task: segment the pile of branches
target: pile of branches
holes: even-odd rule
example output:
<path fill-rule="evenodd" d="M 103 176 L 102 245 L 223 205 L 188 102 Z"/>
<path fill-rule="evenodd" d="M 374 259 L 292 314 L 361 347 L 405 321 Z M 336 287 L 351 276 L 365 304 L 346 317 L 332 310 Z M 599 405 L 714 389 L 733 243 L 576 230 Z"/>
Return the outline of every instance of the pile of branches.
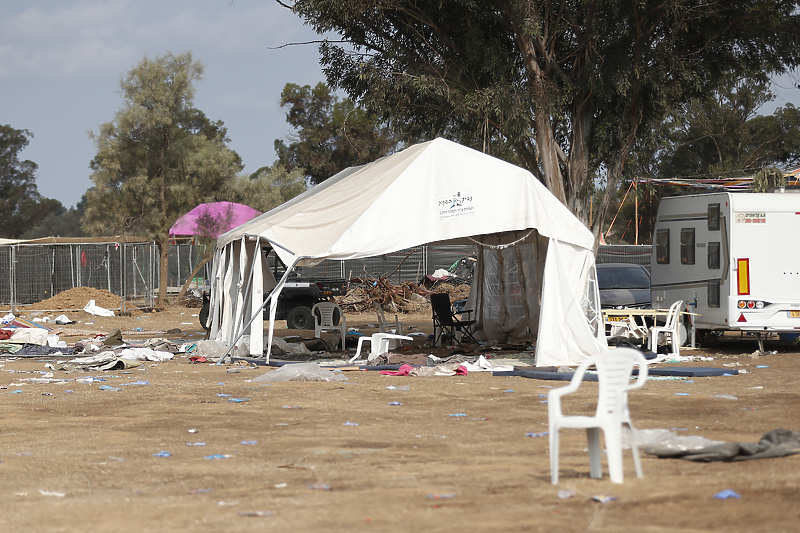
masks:
<path fill-rule="evenodd" d="M 420 306 L 419 301 L 423 299 L 428 300 L 431 292 L 411 281 L 405 281 L 400 285 L 395 285 L 385 278 L 354 278 L 350 278 L 350 288 L 346 296 L 339 301 L 344 310 L 357 312 L 370 311 L 374 309 L 374 302 L 380 304 L 383 309 L 395 312 L 408 312 L 417 310 Z"/>
<path fill-rule="evenodd" d="M 465 299 L 469 293 L 470 285 L 464 283 L 456 285 L 440 282 L 436 283 L 430 290 L 411 281 L 405 281 L 399 285 L 394 285 L 386 278 L 351 278 L 348 293 L 338 302 L 345 311 L 356 312 L 373 311 L 375 301 L 385 310 L 397 313 L 408 313 L 417 311 L 430 306 L 430 294 L 435 293 L 448 293 L 452 301 Z"/>

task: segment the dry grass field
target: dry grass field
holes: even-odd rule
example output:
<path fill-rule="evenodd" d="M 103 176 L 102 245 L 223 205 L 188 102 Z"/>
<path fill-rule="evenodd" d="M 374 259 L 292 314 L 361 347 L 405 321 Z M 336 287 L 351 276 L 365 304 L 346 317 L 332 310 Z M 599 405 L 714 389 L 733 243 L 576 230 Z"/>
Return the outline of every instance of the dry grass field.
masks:
<path fill-rule="evenodd" d="M 171 361 L 108 373 L 54 373 L 63 383 L 32 383 L 46 371 L 44 359 L 0 359 L 0 532 L 162 532 L 351 531 L 734 532 L 792 532 L 800 529 L 800 456 L 735 463 L 698 463 L 643 455 L 644 479 L 635 478 L 630 454 L 625 456 L 625 484 L 590 478 L 584 433 L 566 429 L 562 434 L 561 484 L 551 486 L 547 437 L 525 436 L 547 431 L 546 392 L 562 383 L 471 372 L 468 376 L 417 378 L 383 376 L 376 372 L 346 372 L 347 382 L 296 382 L 265 384 L 250 381 L 271 369 L 231 365 L 190 364 L 187 358 L 177 357 Z M 747 373 L 738 376 L 650 382 L 630 396 L 632 416 L 638 428 L 674 428 L 678 433 L 729 441 L 757 441 L 764 432 L 776 428 L 800 429 L 800 349 L 787 343 L 767 343 L 778 354 L 751 358 L 756 341 L 730 337 L 714 348 L 689 352 L 714 358 L 688 366 L 719 366 L 738 363 Z M 203 337 L 193 308 L 174 307 L 160 312 L 99 319 L 81 312 L 67 313 L 80 323 L 64 327 L 105 333 L 116 327 L 126 331 L 182 331 L 167 336 L 192 342 Z M 596 394 L 596 384 L 587 384 L 565 405 L 576 411 L 588 409 Z M 347 322 L 369 333 L 375 316 L 351 314 Z M 429 334 L 430 318 L 423 312 L 402 319 Z M 717 500 L 712 496 L 726 488 L 738 492 L 740 499 Z M 107 381 L 83 383 L 74 378 L 98 376 Z M 613 496 L 617 499 L 604 504 L 593 500 L 593 496 Z M 558 490 L 573 490 L 572 498 L 560 499 Z M 407 391 L 386 389 L 391 385 L 410 385 Z M 718 395 L 736 396 L 737 400 L 714 398 Z M 100 390 L 105 384 L 121 390 Z"/>

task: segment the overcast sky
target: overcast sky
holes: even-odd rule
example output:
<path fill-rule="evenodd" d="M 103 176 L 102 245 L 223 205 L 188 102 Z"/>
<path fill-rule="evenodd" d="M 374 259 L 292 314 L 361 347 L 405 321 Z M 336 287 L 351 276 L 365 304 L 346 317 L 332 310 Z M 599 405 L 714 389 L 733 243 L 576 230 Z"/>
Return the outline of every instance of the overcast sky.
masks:
<path fill-rule="evenodd" d="M 228 128 L 232 149 L 240 153 L 248 173 L 275 161 L 273 141 L 291 133 L 278 102 L 282 88 L 288 82 L 313 85 L 325 79 L 320 71 L 316 45 L 269 49 L 286 43 L 313 40 L 317 36 L 289 11 L 269 0 L 1 0 L 0 15 L 0 123 L 31 131 L 35 136 L 21 156 L 38 164 L 37 183 L 41 195 L 59 200 L 67 207 L 74 206 L 91 184 L 88 166 L 96 151 L 87 133 L 112 120 L 122 104 L 118 91 L 120 79 L 146 55 L 152 59 L 169 51 L 178 54 L 189 51 L 206 65 L 204 79 L 196 85 L 195 106 L 213 120 L 222 120 Z M 762 112 L 771 113 L 776 106 L 800 102 L 800 95 L 788 77 L 782 81 L 778 99 Z"/>
<path fill-rule="evenodd" d="M 269 49 L 286 43 L 312 40 L 317 36 L 289 11 L 270 0 L 1 0 L 0 15 L 0 123 L 31 131 L 34 136 L 21 156 L 38 164 L 37 183 L 41 195 L 59 200 L 67 207 L 74 206 L 91 185 L 88 166 L 97 149 L 86 132 L 97 131 L 101 123 L 112 121 L 122 102 L 118 91 L 120 79 L 146 55 L 152 58 L 170 51 L 177 54 L 189 51 L 206 66 L 203 80 L 196 85 L 195 106 L 213 120 L 222 120 L 228 128 L 232 148 L 241 155 L 247 173 L 274 162 L 273 141 L 291 133 L 279 104 L 280 92 L 287 82 L 312 85 L 323 80 L 316 45 Z"/>

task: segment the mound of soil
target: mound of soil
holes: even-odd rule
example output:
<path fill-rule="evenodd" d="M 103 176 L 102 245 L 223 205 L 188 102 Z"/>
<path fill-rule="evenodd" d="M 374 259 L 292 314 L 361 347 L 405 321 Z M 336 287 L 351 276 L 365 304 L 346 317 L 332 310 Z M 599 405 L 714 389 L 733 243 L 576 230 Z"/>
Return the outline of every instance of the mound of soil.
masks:
<path fill-rule="evenodd" d="M 26 307 L 25 310 L 68 310 L 83 309 L 90 300 L 94 300 L 97 306 L 112 310 L 119 309 L 121 305 L 121 300 L 119 296 L 115 295 L 104 289 L 99 289 L 88 287 L 77 287 L 59 293 L 48 299 L 36 303 Z"/>

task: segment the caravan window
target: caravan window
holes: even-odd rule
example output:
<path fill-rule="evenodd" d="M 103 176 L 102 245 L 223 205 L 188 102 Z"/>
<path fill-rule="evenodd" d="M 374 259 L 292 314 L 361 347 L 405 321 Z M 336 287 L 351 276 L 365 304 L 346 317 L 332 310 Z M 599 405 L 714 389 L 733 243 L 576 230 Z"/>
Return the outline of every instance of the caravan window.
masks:
<path fill-rule="evenodd" d="M 708 282 L 707 289 L 707 301 L 708 307 L 720 308 L 720 284 L 719 280 L 713 280 Z"/>
<path fill-rule="evenodd" d="M 707 229 L 710 231 L 716 231 L 720 230 L 720 203 L 715 203 L 713 204 L 708 204 L 707 215 Z"/>
<path fill-rule="evenodd" d="M 688 265 L 695 265 L 695 228 L 682 228 L 680 235 L 680 249 L 681 263 Z"/>
<path fill-rule="evenodd" d="M 720 269 L 720 242 L 709 242 L 707 246 L 707 265 L 709 269 Z"/>
<path fill-rule="evenodd" d="M 670 234 L 670 229 L 660 229 L 656 231 L 656 259 L 658 264 L 670 264 L 669 248 Z"/>

